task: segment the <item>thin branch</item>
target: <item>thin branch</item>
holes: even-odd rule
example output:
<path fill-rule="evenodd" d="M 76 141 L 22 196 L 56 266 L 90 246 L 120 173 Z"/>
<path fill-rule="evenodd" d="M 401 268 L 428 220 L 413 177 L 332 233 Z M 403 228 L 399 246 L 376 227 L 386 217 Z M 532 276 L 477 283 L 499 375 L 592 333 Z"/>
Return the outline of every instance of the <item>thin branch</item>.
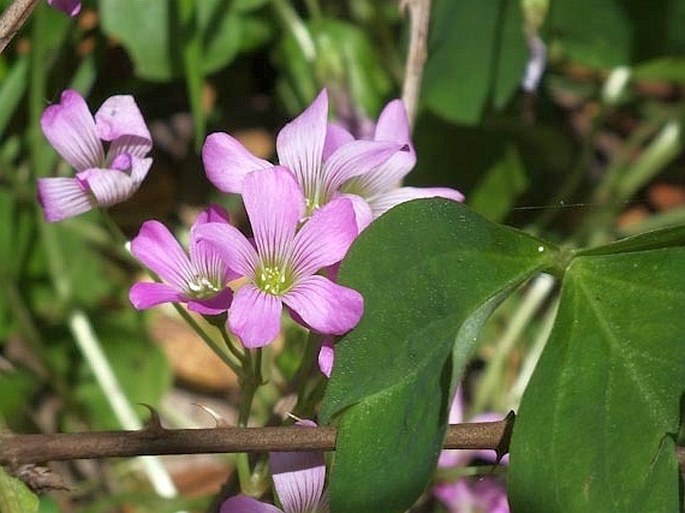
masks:
<path fill-rule="evenodd" d="M 319 427 L 315 428 L 287 427 L 183 429 L 171 430 L 162 428 L 155 420 L 146 429 L 134 431 L 116 431 L 46 434 L 20 434 L 6 433 L 0 434 L 0 464 L 16 466 L 24 464 L 66 460 L 153 455 L 285 451 L 335 450 L 336 427 Z M 500 421 L 483 423 L 468 423 L 448 426 L 444 447 L 452 449 L 492 449 L 503 455 L 508 447 L 513 418 L 513 414 Z"/>
<path fill-rule="evenodd" d="M 32 12 L 38 4 L 40 0 L 14 0 L 10 6 L 5 9 L 0 17 L 0 54 L 3 51 L 25 23 Z"/>
<path fill-rule="evenodd" d="M 424 65 L 427 57 L 427 41 L 429 25 L 431 0 L 400 0 L 400 11 L 409 13 L 410 19 L 410 39 L 406 62 L 402 98 L 407 110 L 410 125 L 413 129 L 415 121 Z"/>

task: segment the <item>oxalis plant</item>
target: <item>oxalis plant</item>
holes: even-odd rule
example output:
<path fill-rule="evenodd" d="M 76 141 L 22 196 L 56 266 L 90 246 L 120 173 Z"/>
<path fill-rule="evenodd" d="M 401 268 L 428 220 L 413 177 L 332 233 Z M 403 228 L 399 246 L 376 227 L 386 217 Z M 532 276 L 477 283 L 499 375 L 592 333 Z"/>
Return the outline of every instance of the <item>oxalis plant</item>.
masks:
<path fill-rule="evenodd" d="M 356 114 L 347 120 L 335 86 L 310 89 L 309 104 L 277 131 L 274 160 L 255 155 L 236 137 L 221 130 L 204 137 L 203 109 L 193 102 L 193 123 L 204 175 L 225 203 L 205 205 L 194 217 L 184 238 L 159 219 L 144 220 L 132 237 L 122 231 L 108 209 L 135 196 L 155 167 L 153 135 L 134 94 L 111 95 L 95 108 L 77 88 L 67 88 L 48 106 L 31 103 L 33 164 L 45 167 L 33 177 L 38 206 L 22 207 L 41 212 L 39 227 L 57 298 L 64 303 L 66 325 L 122 429 L 35 434 L 0 432 L 0 513 L 41 513 L 37 492 L 58 488 L 36 464 L 89 458 L 198 453 L 234 453 L 235 475 L 207 508 L 222 513 L 399 513 L 407 511 L 445 511 L 457 513 L 676 512 L 683 510 L 683 394 L 685 387 L 685 226 L 679 223 L 610 241 L 607 219 L 681 150 L 679 119 L 660 119 L 661 124 L 629 147 L 644 146 L 634 163 L 612 166 L 594 194 L 609 207 L 577 227 L 577 238 L 547 240 L 546 229 L 555 213 L 545 215 L 537 227 L 523 232 L 477 214 L 461 191 L 448 187 L 414 187 L 401 184 L 419 160 L 412 136 L 426 47 L 430 2 L 403 2 L 412 19 L 403 98 L 388 101 L 374 120 Z M 142 311 L 169 304 L 237 378 L 239 387 L 235 426 L 201 404 L 218 423 L 215 429 L 170 429 L 152 405 L 147 424 L 137 415 L 96 336 L 98 329 L 75 300 L 54 229 L 92 211 L 120 261 L 146 274 L 129 287 L 127 309 Z M 526 60 L 508 88 L 534 95 L 546 64 L 546 46 L 538 34 L 547 13 L 547 2 L 504 3 L 494 10 L 465 0 L 456 14 L 465 17 L 470 6 L 486 17 L 509 19 L 515 4 Z M 538 334 L 503 402 L 513 411 L 490 412 L 493 385 L 506 370 L 502 356 L 494 356 L 480 375 L 470 364 L 483 339 L 501 318 L 508 322 L 498 355 L 505 355 L 527 324 L 535 322 Z M 254 422 L 259 396 L 280 373 L 271 350 L 299 342 L 303 346 L 283 388 L 275 390 L 291 400 L 285 418 L 272 415 L 277 399 L 263 399 L 270 411 L 259 427 Z M 326 44 L 315 37 L 325 24 L 317 2 L 308 3 L 315 22 L 307 28 L 289 3 L 273 2 L 306 60 L 310 43 L 322 55 Z M 1 267 L 4 290 L 34 351 L 43 345 L 22 302 L 14 262 Z M 155 493 L 169 500 L 163 511 L 184 511 L 188 504 L 173 502 L 178 490 L 160 458 L 148 458 L 143 469 Z M 5 46 L 39 2 L 17 1 L 8 6 L 0 22 Z M 190 33 L 181 54 L 190 97 L 198 99 L 192 65 L 202 34 Z M 601 107 L 608 110 L 626 90 L 627 70 L 619 69 L 606 78 Z M 69 397 L 67 383 L 56 367 L 40 362 L 61 397 Z M 48 0 L 49 6 L 73 17 L 82 12 L 81 1 Z M 171 11 L 179 23 L 194 19 L 194 2 L 180 2 Z M 561 200 L 578 186 L 575 172 L 560 189 Z M 245 217 L 237 220 L 225 205 L 238 199 Z M 502 94 L 499 75 L 484 96 Z M 314 74 L 324 75 L 335 70 L 318 63 Z M 580 171 L 594 148 L 582 148 Z M 438 3 L 439 14 L 454 16 L 445 3 Z M 428 88 L 427 103 L 442 95 Z M 426 80 L 436 75 L 436 64 L 426 70 Z M 44 140 L 54 148 L 49 155 L 40 147 Z M 53 12 L 41 4 L 38 15 Z M 504 180 L 496 168 L 491 180 Z M 505 162 L 519 158 L 508 151 Z"/>

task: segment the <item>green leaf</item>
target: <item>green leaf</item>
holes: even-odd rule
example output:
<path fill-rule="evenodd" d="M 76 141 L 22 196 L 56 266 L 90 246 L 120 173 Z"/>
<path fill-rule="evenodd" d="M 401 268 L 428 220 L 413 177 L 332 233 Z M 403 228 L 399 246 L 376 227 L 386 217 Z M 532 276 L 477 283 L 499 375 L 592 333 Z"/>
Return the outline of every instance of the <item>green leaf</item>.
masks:
<path fill-rule="evenodd" d="M 555 36 L 551 47 L 554 52 L 586 66 L 597 68 L 608 68 L 629 63 L 632 25 L 621 3 L 616 0 L 556 0 L 551 3 L 548 24 L 548 31 Z"/>
<path fill-rule="evenodd" d="M 525 171 L 518 152 L 515 147 L 510 146 L 507 150 L 503 159 L 496 163 L 487 173 L 481 182 L 468 199 L 469 206 L 480 214 L 493 221 L 501 221 L 508 214 L 516 199 L 521 193 L 525 191 L 528 185 Z"/>
<path fill-rule="evenodd" d="M 579 250 L 575 252 L 575 256 L 604 255 L 658 249 L 676 246 L 685 246 L 685 225 L 679 225 L 649 232 L 627 238 L 605 245 L 599 247 Z"/>
<path fill-rule="evenodd" d="M 474 0 L 464 0 L 457 2 L 446 0 L 437 0 L 432 17 L 434 21 L 423 82 L 423 97 L 427 106 L 436 113 L 454 122 L 470 124 L 478 123 L 491 98 L 496 108 L 504 106 L 516 90 L 523 75 L 527 57 L 522 18 L 519 3 L 512 1 L 498 2 Z"/>
<path fill-rule="evenodd" d="M 179 33 L 177 10 L 179 6 L 175 3 L 161 0 L 100 0 L 100 10 L 103 29 L 109 36 L 118 39 L 129 53 L 134 63 L 136 74 L 144 79 L 166 81 L 183 74 L 183 54 L 184 38 L 196 36 L 202 38 L 201 64 L 203 73 L 210 73 L 230 63 L 242 48 L 242 31 L 245 20 L 251 20 L 251 10 L 262 7 L 263 1 L 227 2 L 223 0 L 205 0 L 196 3 L 198 21 L 195 34 Z M 253 40 L 257 32 L 251 27 L 249 36 Z M 262 31 L 264 38 L 262 42 L 269 36 Z M 249 43 L 254 48 L 254 40 Z M 133 18 L 137 23 L 130 23 Z"/>
<path fill-rule="evenodd" d="M 11 476 L 0 466 L 0 512 L 5 513 L 35 513 L 38 511 L 39 501 L 36 495 L 31 492 L 22 481 Z"/>
<path fill-rule="evenodd" d="M 320 418 L 325 422 L 340 420 L 330 487 L 332 511 L 336 513 L 401 512 L 411 506 L 431 478 L 444 435 L 450 393 L 475 342 L 478 329 L 487 316 L 506 294 L 537 271 L 549 265 L 557 251 L 545 243 L 517 231 L 492 224 L 459 203 L 436 199 L 409 202 L 394 208 L 364 231 L 352 247 L 342 266 L 339 277 L 340 282 L 361 292 L 365 301 L 365 314 L 358 327 L 336 346 L 336 365 L 326 393 Z"/>
<path fill-rule="evenodd" d="M 669 248 L 623 254 L 579 257 L 573 260 L 565 275 L 559 312 L 553 332 L 524 396 L 517 419 L 511 447 L 510 500 L 514 511 L 530 513 L 623 512 L 674 512 L 680 510 L 678 466 L 676 460 L 674 439 L 680 427 L 680 402 L 684 391 L 685 357 L 682 335 L 685 328 L 685 248 Z"/>

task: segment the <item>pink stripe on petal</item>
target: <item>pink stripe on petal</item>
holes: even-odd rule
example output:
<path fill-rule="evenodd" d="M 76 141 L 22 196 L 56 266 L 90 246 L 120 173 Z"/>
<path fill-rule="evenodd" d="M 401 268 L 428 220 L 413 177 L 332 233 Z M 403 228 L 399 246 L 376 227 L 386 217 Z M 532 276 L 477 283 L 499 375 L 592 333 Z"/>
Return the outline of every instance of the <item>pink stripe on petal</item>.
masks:
<path fill-rule="evenodd" d="M 296 279 L 316 272 L 320 269 L 336 263 L 342 260 L 358 233 L 356 220 L 352 202 L 346 198 L 337 198 L 314 212 L 310 219 L 303 225 L 293 241 L 291 262 Z"/>
<path fill-rule="evenodd" d="M 131 242 L 131 251 L 134 256 L 159 277 L 173 285 L 178 290 L 184 290 L 187 284 L 193 279 L 192 268 L 188 257 L 171 233 L 163 224 L 157 221 L 152 220 L 144 222 L 138 234 Z"/>
<path fill-rule="evenodd" d="M 405 144 L 390 142 L 378 142 L 357 140 L 340 147 L 325 163 L 323 170 L 323 179 L 326 189 L 326 193 L 330 195 L 339 188 L 346 181 L 352 178 L 366 174 L 384 163 L 400 151 L 409 152 L 409 147 Z"/>
<path fill-rule="evenodd" d="M 122 153 L 127 153 L 141 158 L 146 156 L 152 148 L 152 139 L 142 115 L 133 97 L 129 95 L 117 95 L 109 98 L 104 102 L 95 114 L 95 130 L 100 139 L 112 142 L 109 151 L 110 156 Z"/>
<path fill-rule="evenodd" d="M 306 110 L 281 129 L 277 136 L 276 146 L 280 164 L 292 170 L 307 196 L 314 191 L 321 178 L 321 170 L 325 141 L 327 133 L 328 99 L 327 92 L 324 88 Z"/>
<path fill-rule="evenodd" d="M 269 162 L 254 156 L 236 139 L 225 133 L 218 132 L 209 135 L 206 139 L 202 151 L 202 158 L 207 177 L 220 191 L 228 193 L 242 193 L 242 181 L 247 174 L 253 171 L 273 167 Z"/>
<path fill-rule="evenodd" d="M 460 202 L 464 201 L 464 195 L 459 191 L 455 189 L 438 187 L 429 188 L 413 187 L 402 187 L 367 198 L 367 200 L 373 211 L 375 219 L 393 207 L 399 204 L 416 199 L 429 198 L 442 198 Z"/>
<path fill-rule="evenodd" d="M 229 313 L 228 323 L 231 331 L 238 336 L 245 347 L 251 348 L 262 347 L 274 341 L 280 332 L 280 323 L 282 308 L 281 299 L 261 291 L 251 284 L 245 284 L 235 294 Z"/>
<path fill-rule="evenodd" d="M 76 175 L 77 179 L 84 183 L 95 197 L 99 206 L 106 207 L 119 203 L 127 199 L 134 193 L 136 189 L 131 178 L 126 172 L 114 169 L 99 169 L 93 168 L 81 172 Z"/>
<path fill-rule="evenodd" d="M 150 170 L 152 163 L 152 158 L 147 158 L 141 159 L 132 155 L 131 161 L 130 177 L 134 188 L 133 193 L 138 189 Z"/>
<path fill-rule="evenodd" d="M 95 200 L 84 188 L 78 180 L 74 178 L 58 177 L 52 178 L 40 178 L 37 182 L 37 193 L 39 202 L 43 209 L 45 219 L 49 222 L 55 222 L 78 215 L 90 210 L 96 206 Z"/>
<path fill-rule="evenodd" d="M 239 495 L 227 499 L 221 506 L 220 513 L 283 513 L 281 510 L 272 505 L 261 502 L 251 497 L 243 495 Z"/>
<path fill-rule="evenodd" d="M 260 259 L 254 248 L 243 234 L 236 228 L 224 222 L 195 225 L 192 230 L 191 234 L 195 243 L 210 244 L 229 268 L 242 276 L 253 278 L 256 267 Z"/>
<path fill-rule="evenodd" d="M 338 285 L 319 275 L 314 275 L 302 279 L 290 290 L 283 297 L 283 302 L 296 313 L 310 327 L 319 333 L 341 335 L 355 327 L 358 323 L 363 313 L 364 304 L 362 296 L 355 290 Z"/>
<path fill-rule="evenodd" d="M 257 248 L 262 261 L 270 264 L 282 263 L 285 259 L 299 222 L 304 217 L 305 207 L 305 202 L 303 194 L 293 175 L 284 167 L 276 166 L 269 170 L 250 173 L 243 181 L 243 200 L 252 228 Z"/>
<path fill-rule="evenodd" d="M 185 296 L 175 288 L 169 285 L 162 283 L 140 282 L 133 285 L 129 292 L 129 299 L 133 306 L 138 310 L 146 309 L 167 302 L 180 302 L 184 300 Z"/>
<path fill-rule="evenodd" d="M 269 465 L 271 469 L 274 486 L 285 513 L 306 513 L 315 511 L 322 497 L 325 478 L 325 460 L 323 452 L 271 452 L 269 456 Z M 300 425 L 302 430 L 309 427 Z"/>
<path fill-rule="evenodd" d="M 59 154 L 72 166 L 79 171 L 99 166 L 104 159 L 104 150 L 95 130 L 95 123 L 86 103 L 82 96 L 74 90 L 67 90 L 62 93 L 60 103 L 48 107 L 41 116 L 41 127 L 47 139 Z"/>

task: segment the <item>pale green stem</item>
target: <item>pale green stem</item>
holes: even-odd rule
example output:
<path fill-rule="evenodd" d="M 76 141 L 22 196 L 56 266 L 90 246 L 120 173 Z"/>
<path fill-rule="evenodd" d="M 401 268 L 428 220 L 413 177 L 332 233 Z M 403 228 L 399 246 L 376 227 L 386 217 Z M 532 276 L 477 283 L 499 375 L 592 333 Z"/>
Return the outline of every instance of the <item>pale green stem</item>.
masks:
<path fill-rule="evenodd" d="M 487 369 L 484 374 L 477 391 L 473 406 L 475 412 L 483 411 L 495 393 L 502 376 L 503 370 L 510 352 L 526 327 L 541 305 L 550 294 L 555 284 L 555 279 L 549 274 L 540 274 L 533 281 L 524 294 L 520 304 L 510 320 L 504 333 L 497 343 L 492 359 L 488 363 Z"/>
<path fill-rule="evenodd" d="M 313 63 L 316 57 L 316 46 L 311 34 L 306 25 L 293 8 L 286 0 L 272 0 L 272 3 L 277 13 L 286 27 L 292 34 L 300 48 L 305 58 L 309 63 Z"/>
<path fill-rule="evenodd" d="M 125 395 L 104 353 L 88 318 L 80 309 L 73 309 L 68 315 L 68 325 L 76 341 L 78 347 L 92 370 L 97 382 L 108 401 L 120 425 L 127 430 L 138 430 L 142 428 L 142 424 Z M 169 474 L 162 464 L 159 457 L 149 456 L 140 459 L 156 492 L 163 497 L 170 498 L 177 496 L 177 491 Z"/>
<path fill-rule="evenodd" d="M 507 409 L 518 409 L 520 402 L 545 347 L 551 333 L 559 306 L 559 299 L 557 298 L 554 303 L 544 315 L 536 337 L 531 348 L 528 352 L 526 356 L 516 381 L 508 394 L 508 405 Z"/>

